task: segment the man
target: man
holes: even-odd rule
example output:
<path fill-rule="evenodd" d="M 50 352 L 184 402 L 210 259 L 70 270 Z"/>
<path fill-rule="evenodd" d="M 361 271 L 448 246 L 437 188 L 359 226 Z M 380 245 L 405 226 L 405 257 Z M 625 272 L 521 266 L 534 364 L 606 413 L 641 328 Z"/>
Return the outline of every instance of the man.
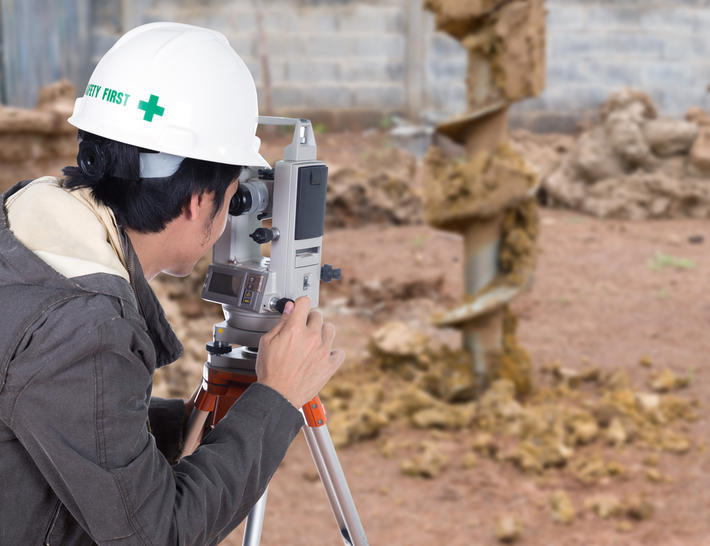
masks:
<path fill-rule="evenodd" d="M 242 165 L 268 165 L 258 153 L 256 91 L 251 74 L 220 33 L 186 25 L 155 23 L 131 30 L 101 59 L 69 121 L 79 128 L 80 144 L 76 167 L 67 167 L 64 180 L 48 177 L 20 183 L 3 195 L 0 211 L 0 509 L 0 544 L 217 544 L 246 516 L 265 488 L 303 422 L 298 409 L 318 392 L 343 361 L 343 351 L 332 351 L 335 331 L 303 297 L 288 305 L 278 325 L 261 339 L 257 364 L 258 382 L 251 386 L 193 454 L 172 465 L 179 453 L 185 411 L 181 400 L 151 400 L 152 371 L 175 360 L 182 350 L 147 282 L 160 272 L 185 276 L 222 233 Z"/>

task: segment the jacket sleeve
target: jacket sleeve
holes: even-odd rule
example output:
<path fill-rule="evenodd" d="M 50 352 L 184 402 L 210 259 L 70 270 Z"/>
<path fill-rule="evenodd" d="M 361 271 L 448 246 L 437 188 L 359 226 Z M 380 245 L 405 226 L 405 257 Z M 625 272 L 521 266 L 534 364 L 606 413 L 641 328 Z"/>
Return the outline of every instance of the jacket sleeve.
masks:
<path fill-rule="evenodd" d="M 215 544 L 227 535 L 247 514 L 262 493 L 303 423 L 302 414 L 277 392 L 261 384 L 252 384 L 193 454 L 172 467 L 159 451 L 147 425 L 149 388 L 152 380 L 152 345 L 142 330 L 126 319 L 117 317 L 96 325 L 47 323 L 32 335 L 42 343 L 31 343 L 13 360 L 4 395 L 14 396 L 9 413 L 9 424 L 57 496 L 91 537 L 99 543 L 168 545 Z"/>
<path fill-rule="evenodd" d="M 156 397 L 151 397 L 148 411 L 150 431 L 154 437 L 159 451 L 163 454 L 170 464 L 175 464 L 178 460 L 183 448 L 184 442 L 183 432 L 185 416 L 185 405 L 183 399 L 164 399 Z"/>

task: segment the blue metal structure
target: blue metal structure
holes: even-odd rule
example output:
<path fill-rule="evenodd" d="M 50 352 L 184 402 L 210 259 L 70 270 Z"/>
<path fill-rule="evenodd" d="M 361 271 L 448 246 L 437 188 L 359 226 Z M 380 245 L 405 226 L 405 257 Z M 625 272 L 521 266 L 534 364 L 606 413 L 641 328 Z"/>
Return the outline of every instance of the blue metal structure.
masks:
<path fill-rule="evenodd" d="M 91 0 L 0 0 L 0 99 L 4 104 L 22 107 L 34 107 L 39 89 L 43 86 L 63 78 L 70 79 L 80 90 L 86 83 L 90 74 L 90 48 L 91 44 L 90 23 Z"/>

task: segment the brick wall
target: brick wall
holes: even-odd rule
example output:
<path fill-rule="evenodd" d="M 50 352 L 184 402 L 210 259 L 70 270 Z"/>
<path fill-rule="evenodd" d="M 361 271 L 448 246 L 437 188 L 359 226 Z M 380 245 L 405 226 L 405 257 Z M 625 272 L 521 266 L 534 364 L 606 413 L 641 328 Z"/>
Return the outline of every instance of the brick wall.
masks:
<path fill-rule="evenodd" d="M 435 119 L 442 119 L 464 110 L 465 100 L 465 57 L 457 42 L 445 35 L 434 32 L 432 14 L 422 13 L 419 0 L 276 0 L 262 1 L 263 32 L 259 32 L 254 2 L 247 0 L 201 2 L 193 1 L 138 0 L 133 2 L 134 13 L 126 19 L 134 24 L 162 20 L 170 20 L 214 28 L 224 33 L 249 67 L 257 83 L 262 111 L 268 102 L 261 54 L 265 51 L 271 83 L 271 98 L 274 111 L 354 110 L 374 124 L 392 113 L 420 112 Z M 127 15 L 121 13 L 121 3 L 99 0 L 94 13 L 95 22 L 93 56 L 96 62 L 116 40 Z M 412 17 L 412 9 L 417 9 L 419 16 Z"/>
<path fill-rule="evenodd" d="M 710 107 L 708 88 L 710 79 L 710 0 L 547 0 L 547 86 L 541 97 L 523 102 L 512 110 L 517 123 L 541 130 L 572 128 L 579 118 L 594 111 L 612 90 L 625 86 L 640 88 L 648 92 L 664 115 L 681 116 L 691 106 Z"/>
<path fill-rule="evenodd" d="M 370 111 L 372 123 L 392 112 L 420 112 L 427 119 L 441 120 L 465 110 L 465 55 L 459 43 L 444 34 L 435 32 L 431 13 L 412 15 L 420 0 L 262 0 L 265 40 L 272 85 L 273 110 Z M 547 88 L 541 97 L 522 102 L 512 109 L 513 123 L 540 130 L 570 130 L 579 119 L 595 110 L 611 91 L 627 84 L 648 91 L 664 114 L 677 116 L 693 105 L 710 107 L 707 95 L 710 71 L 710 0 L 547 0 Z M 173 20 L 211 27 L 223 31 L 250 67 L 260 88 L 260 100 L 265 100 L 254 0 L 169 1 L 165 0 L 141 0 L 123 1 L 95 0 L 94 58 L 98 59 L 115 40 L 123 24 L 160 20 Z M 120 6 L 133 5 L 133 15 L 120 14 Z"/>

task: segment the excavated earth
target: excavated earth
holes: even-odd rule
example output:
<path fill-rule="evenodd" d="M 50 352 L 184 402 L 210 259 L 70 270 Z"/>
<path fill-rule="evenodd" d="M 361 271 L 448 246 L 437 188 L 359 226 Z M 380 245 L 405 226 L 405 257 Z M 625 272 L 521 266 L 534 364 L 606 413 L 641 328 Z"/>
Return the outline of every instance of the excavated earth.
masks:
<path fill-rule="evenodd" d="M 613 93 L 599 109 L 597 121 L 572 142 L 563 138 L 557 138 L 557 152 L 567 150 L 555 165 L 555 156 L 548 151 L 542 154 L 535 153 L 540 148 L 529 135 L 520 134 L 520 147 L 537 161 L 543 176 L 543 196 L 546 203 L 580 210 L 598 217 L 635 219 L 685 217 L 710 218 L 710 114 L 699 108 L 691 108 L 683 119 L 662 118 L 649 96 L 643 92 L 626 88 Z"/>
<path fill-rule="evenodd" d="M 338 344 L 347 350 L 348 361 L 323 392 L 333 437 L 371 544 L 496 544 L 504 541 L 534 545 L 705 544 L 710 528 L 710 500 L 706 440 L 710 427 L 704 413 L 710 379 L 702 365 L 710 343 L 702 333 L 710 315 L 703 284 L 710 261 L 705 246 L 710 243 L 707 220 L 690 219 L 655 221 L 601 220 L 569 211 L 543 209 L 540 214 L 540 244 L 534 283 L 511 307 L 517 318 L 517 340 L 532 361 L 533 391 L 525 398 L 515 399 L 511 382 L 499 381 L 482 399 L 473 399 L 475 383 L 466 370 L 466 356 L 458 351 L 458 333 L 430 327 L 431 316 L 456 304 L 462 292 L 462 239 L 421 224 L 421 211 L 400 222 L 390 212 L 360 219 L 345 199 L 339 212 L 333 209 L 324 243 L 325 261 L 343 268 L 343 281 L 323 286 L 321 309 L 338 327 Z M 303 439 L 298 437 L 272 483 L 262 544 L 341 544 L 338 533 Z M 184 396 L 197 384 L 212 323 L 221 319 L 219 308 L 200 302 L 197 297 L 207 259 L 188 280 L 161 279 L 153 283 L 186 347 L 186 357 L 156 377 L 156 394 Z M 321 134 L 318 151 L 332 170 L 353 173 L 365 157 L 371 169 L 340 179 L 386 193 L 375 181 L 390 178 L 406 184 L 413 167 L 376 161 L 387 147 L 384 135 Z M 267 140 L 267 157 L 273 160 L 285 141 L 281 135 Z M 394 196 L 405 207 L 414 205 L 409 193 Z M 225 543 L 241 544 L 239 529 Z M 415 197 L 422 182 L 411 176 Z M 391 158 L 407 159 L 390 148 Z"/>
<path fill-rule="evenodd" d="M 517 344 L 512 337 L 510 354 L 530 355 L 533 389 L 525 398 L 514 398 L 512 383 L 499 380 L 485 396 L 474 400 L 475 382 L 467 371 L 467 357 L 458 350 L 458 333 L 429 326 L 430 317 L 457 304 L 462 293 L 462 241 L 457 235 L 432 229 L 422 222 L 423 184 L 415 161 L 377 132 L 318 134 L 319 154 L 330 168 L 329 218 L 323 260 L 343 269 L 343 281 L 323 286 L 321 309 L 338 327 L 338 345 L 347 350 L 348 360 L 323 393 L 335 442 L 371 544 L 493 544 L 568 545 L 706 544 L 710 529 L 710 462 L 706 448 L 710 424 L 705 416 L 710 377 L 703 365 L 710 343 L 704 332 L 710 316 L 705 284 L 710 263 L 708 222 L 700 219 L 643 220 L 599 219 L 572 211 L 541 209 L 537 268 L 532 286 L 510 306 L 517 319 Z M 303 439 L 297 438 L 272 483 L 261 544 L 342 544 Z M 206 342 L 222 310 L 198 299 L 207 261 L 206 257 L 188 279 L 158 278 L 153 284 L 186 350 L 184 358 L 156 375 L 155 395 L 188 396 L 199 380 Z M 574 142 L 555 138 L 547 145 L 517 137 L 516 142 L 550 171 Z M 288 140 L 283 134 L 265 135 L 266 157 L 274 161 Z M 528 266 L 526 252 L 504 258 L 511 271 Z M 241 544 L 239 530 L 224 543 Z M 506 332 L 516 328 L 511 314 Z"/>
<path fill-rule="evenodd" d="M 532 357 L 535 383 L 540 394 L 515 403 L 504 384 L 480 416 L 508 416 L 507 426 L 475 421 L 457 429 L 417 428 L 408 415 L 382 426 L 375 437 L 338 450 L 372 544 L 496 544 L 499 526 L 518 524 L 521 545 L 577 545 L 706 544 L 710 523 L 707 516 L 710 505 L 710 462 L 705 446 L 710 428 L 705 413 L 710 377 L 703 364 L 710 342 L 703 332 L 710 315 L 704 283 L 709 266 L 707 221 L 669 220 L 662 223 L 594 219 L 568 211 L 542 210 L 540 254 L 533 288 L 511 306 L 518 316 L 518 339 Z M 429 279 L 430 286 L 389 301 L 383 294 L 361 309 L 348 302 L 348 287 L 324 291 L 323 310 L 339 327 L 339 344 L 348 350 L 348 363 L 331 382 L 329 407 L 336 438 L 343 404 L 334 398 L 376 400 L 360 407 L 363 427 L 372 426 L 416 379 L 393 386 L 400 376 L 380 373 L 381 360 L 373 355 L 372 336 L 394 320 L 410 325 L 408 330 L 438 336 L 426 324 L 431 314 L 460 295 L 461 243 L 455 237 L 423 226 L 369 227 L 329 231 L 325 243 L 326 261 L 342 266 L 351 285 L 390 281 L 392 285 Z M 337 544 L 341 543 L 303 441 L 298 438 L 271 486 L 263 544 Z M 543 412 L 549 412 L 550 438 L 567 438 L 574 454 L 563 443 L 543 463 L 533 449 L 514 454 L 528 430 L 548 424 Z M 682 411 L 668 426 L 653 426 L 656 417 L 644 417 L 665 399 L 669 415 Z M 455 347 L 456 335 L 443 331 L 436 340 Z M 390 338 L 389 353 L 399 350 L 396 337 Z M 446 407 L 431 405 L 446 417 Z M 456 406 L 465 414 L 469 401 Z M 240 544 L 237 532 L 229 544 Z M 628 440 L 635 422 L 634 440 Z"/>

